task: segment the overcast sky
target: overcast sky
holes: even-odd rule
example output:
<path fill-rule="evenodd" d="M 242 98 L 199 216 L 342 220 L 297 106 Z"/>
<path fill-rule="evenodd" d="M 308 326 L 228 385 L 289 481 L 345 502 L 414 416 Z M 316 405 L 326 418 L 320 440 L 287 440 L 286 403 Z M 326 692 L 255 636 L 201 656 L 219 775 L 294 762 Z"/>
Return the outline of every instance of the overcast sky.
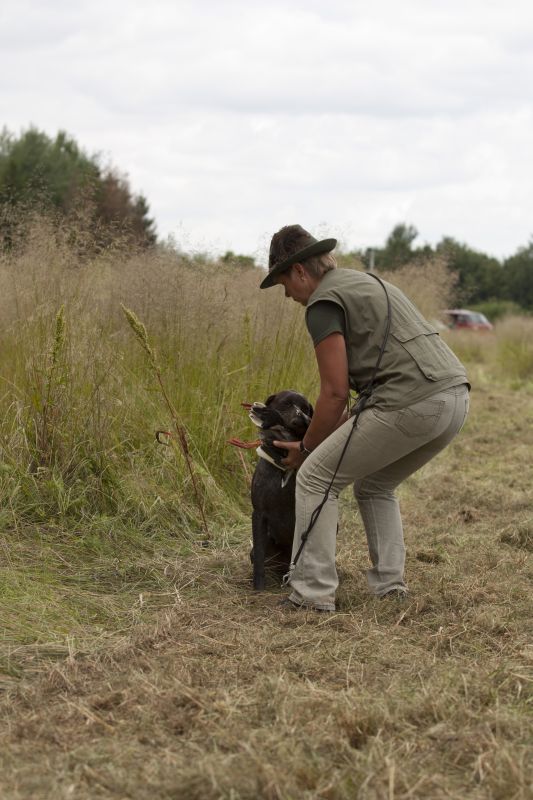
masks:
<path fill-rule="evenodd" d="M 98 152 L 128 175 L 133 189 L 146 195 L 161 236 L 172 234 L 185 250 L 248 252 L 264 263 L 271 234 L 283 225 L 298 222 L 317 235 L 338 235 L 346 248 L 381 244 L 396 222 L 405 221 L 418 227 L 420 244 L 449 235 L 496 256 L 509 255 L 533 236 L 533 3 L 529 0 L 216 0 L 0 0 L 0 124 L 17 133 L 32 124 L 52 135 L 64 128 L 90 153 Z"/>

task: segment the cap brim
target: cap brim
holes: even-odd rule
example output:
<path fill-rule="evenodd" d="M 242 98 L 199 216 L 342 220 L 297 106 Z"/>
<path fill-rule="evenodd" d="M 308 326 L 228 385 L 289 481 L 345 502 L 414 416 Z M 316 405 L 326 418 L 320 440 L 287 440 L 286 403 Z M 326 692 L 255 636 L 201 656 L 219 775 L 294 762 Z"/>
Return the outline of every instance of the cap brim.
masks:
<path fill-rule="evenodd" d="M 313 256 L 332 251 L 337 246 L 337 239 L 330 238 L 324 240 L 318 241 L 299 251 L 284 261 L 277 264 L 268 274 L 263 280 L 260 285 L 260 289 L 268 288 L 275 285 L 274 278 L 278 275 L 284 272 L 296 263 L 300 263 Z"/>

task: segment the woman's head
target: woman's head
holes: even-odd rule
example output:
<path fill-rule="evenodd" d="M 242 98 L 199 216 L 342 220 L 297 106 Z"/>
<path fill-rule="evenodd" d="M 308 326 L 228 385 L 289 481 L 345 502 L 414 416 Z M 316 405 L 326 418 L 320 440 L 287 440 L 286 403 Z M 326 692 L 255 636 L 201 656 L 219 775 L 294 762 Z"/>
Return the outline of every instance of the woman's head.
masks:
<path fill-rule="evenodd" d="M 315 278 L 320 278 L 327 272 L 336 268 L 336 258 L 330 253 L 323 253 L 323 254 L 311 257 L 302 262 L 302 265 L 309 275 Z"/>
<path fill-rule="evenodd" d="M 261 284 L 261 288 L 267 288 L 274 285 L 276 277 L 286 272 L 296 264 L 303 265 L 308 271 L 309 276 L 315 279 L 321 278 L 323 274 L 336 266 L 334 258 L 329 255 L 337 243 L 335 239 L 327 239 L 319 241 L 299 225 L 290 225 L 282 228 L 272 237 L 269 256 L 269 273 Z"/>
<path fill-rule="evenodd" d="M 273 285 L 283 285 L 285 297 L 290 298 L 306 307 L 309 300 L 316 289 L 325 273 L 336 267 L 335 259 L 330 254 L 323 254 L 292 265 L 286 270 L 273 276 Z"/>

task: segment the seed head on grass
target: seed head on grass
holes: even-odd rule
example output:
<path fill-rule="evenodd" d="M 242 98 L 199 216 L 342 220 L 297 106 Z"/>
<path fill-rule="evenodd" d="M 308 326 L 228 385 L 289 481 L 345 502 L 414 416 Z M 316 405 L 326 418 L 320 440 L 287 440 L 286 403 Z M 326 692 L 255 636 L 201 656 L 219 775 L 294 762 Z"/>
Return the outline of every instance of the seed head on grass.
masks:
<path fill-rule="evenodd" d="M 154 370 L 159 371 L 159 369 L 156 358 L 155 352 L 150 344 L 145 326 L 139 319 L 133 311 L 121 304 L 122 309 L 130 326 L 141 345 L 149 357 L 150 363 Z"/>
<path fill-rule="evenodd" d="M 58 311 L 56 316 L 55 323 L 54 341 L 51 356 L 51 365 L 53 369 L 56 366 L 58 362 L 60 354 L 62 350 L 65 339 L 65 322 L 64 305 L 62 305 Z"/>

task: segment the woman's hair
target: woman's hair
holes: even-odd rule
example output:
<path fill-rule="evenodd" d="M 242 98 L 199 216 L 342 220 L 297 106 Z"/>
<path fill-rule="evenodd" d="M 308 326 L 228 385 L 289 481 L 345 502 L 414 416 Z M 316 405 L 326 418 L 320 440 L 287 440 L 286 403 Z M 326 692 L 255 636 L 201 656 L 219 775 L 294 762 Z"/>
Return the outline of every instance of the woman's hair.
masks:
<path fill-rule="evenodd" d="M 337 265 L 335 257 L 330 253 L 324 253 L 305 260 L 302 264 L 310 276 L 317 278 L 322 277 L 325 273 L 335 269 Z"/>

